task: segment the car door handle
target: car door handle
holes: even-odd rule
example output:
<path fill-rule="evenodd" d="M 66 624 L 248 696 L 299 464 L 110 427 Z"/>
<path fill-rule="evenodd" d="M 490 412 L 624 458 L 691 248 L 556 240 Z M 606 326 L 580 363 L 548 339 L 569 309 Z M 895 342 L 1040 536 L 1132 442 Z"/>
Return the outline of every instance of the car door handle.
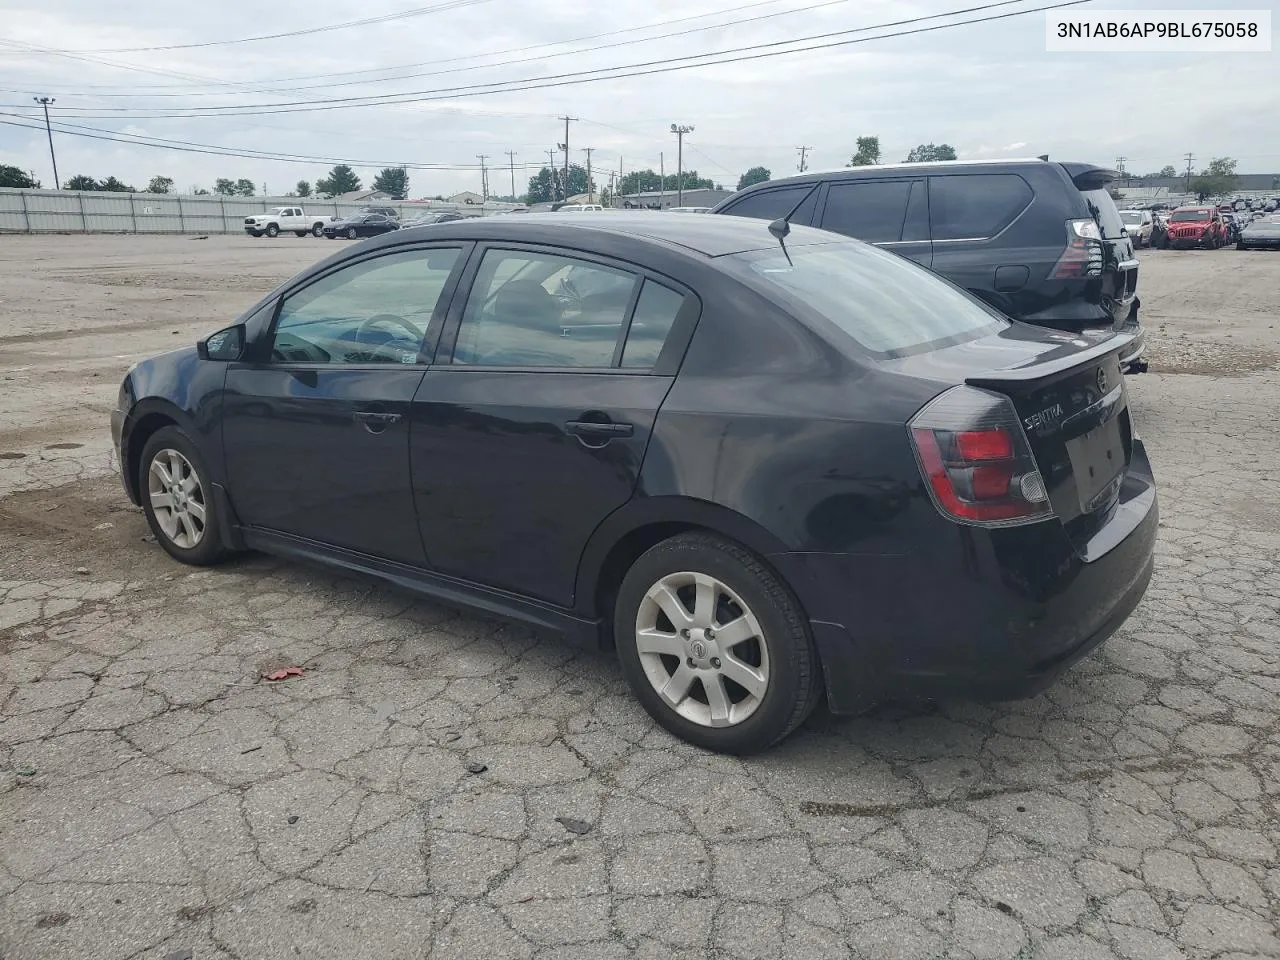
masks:
<path fill-rule="evenodd" d="M 355 411 L 353 415 L 353 420 L 364 425 L 365 429 L 372 433 L 379 433 L 383 431 L 390 425 L 400 420 L 402 415 L 395 413 L 368 411 Z"/>
<path fill-rule="evenodd" d="M 634 424 L 608 421 L 587 421 L 575 420 L 566 422 L 565 427 L 568 432 L 577 436 L 585 441 L 603 442 L 616 437 L 628 437 L 634 434 Z"/>

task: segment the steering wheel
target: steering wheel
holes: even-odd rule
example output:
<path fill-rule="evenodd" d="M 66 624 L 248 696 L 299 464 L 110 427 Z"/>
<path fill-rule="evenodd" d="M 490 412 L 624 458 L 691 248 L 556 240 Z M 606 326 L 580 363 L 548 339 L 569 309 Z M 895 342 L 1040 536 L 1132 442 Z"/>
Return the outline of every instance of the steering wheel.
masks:
<path fill-rule="evenodd" d="M 410 338 L 415 344 L 420 342 L 422 338 L 422 331 L 402 317 L 387 313 L 372 316 L 363 322 L 357 330 L 356 336 L 357 342 L 364 342 L 366 334 L 377 326 L 385 324 L 397 325 L 410 334 Z"/>

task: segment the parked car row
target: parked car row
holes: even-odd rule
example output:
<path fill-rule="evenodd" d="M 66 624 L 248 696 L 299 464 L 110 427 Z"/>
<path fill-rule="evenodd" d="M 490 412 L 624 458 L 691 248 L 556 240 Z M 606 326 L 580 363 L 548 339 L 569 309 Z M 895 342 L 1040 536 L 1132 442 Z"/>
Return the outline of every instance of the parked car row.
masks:
<path fill-rule="evenodd" d="M 405 226 L 413 226 L 464 219 L 462 215 L 455 212 L 429 212 L 404 220 L 394 207 L 368 206 L 355 213 L 337 218 L 329 216 L 308 215 L 302 207 L 276 207 L 262 214 L 245 217 L 243 226 L 245 233 L 254 237 L 276 237 L 282 233 L 292 232 L 301 237 L 309 234 L 318 237 L 354 239 L 378 235 Z"/>

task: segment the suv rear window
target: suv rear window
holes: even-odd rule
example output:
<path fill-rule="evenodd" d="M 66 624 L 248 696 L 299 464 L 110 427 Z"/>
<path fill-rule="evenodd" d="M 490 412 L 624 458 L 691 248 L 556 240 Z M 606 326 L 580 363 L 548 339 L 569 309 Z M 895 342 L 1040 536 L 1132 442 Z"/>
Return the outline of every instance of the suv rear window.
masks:
<path fill-rule="evenodd" d="M 752 251 L 720 258 L 727 268 L 794 309 L 815 313 L 855 340 L 865 350 L 884 358 L 901 357 L 984 336 L 1003 328 L 1008 322 L 997 312 L 926 269 L 898 255 L 863 244 L 842 242 L 788 247 L 790 261 L 781 249 Z"/>
<path fill-rule="evenodd" d="M 955 174 L 930 178 L 930 214 L 933 240 L 985 239 L 995 236 L 1012 222 L 1032 201 L 1034 194 L 1026 182 L 1016 174 Z"/>
<path fill-rule="evenodd" d="M 790 214 L 793 209 L 800 205 L 792 219 L 795 223 L 805 224 L 809 222 L 816 197 L 816 185 L 807 184 L 797 186 L 761 191 L 750 195 L 721 212 L 729 215 L 763 219 L 772 221 Z"/>

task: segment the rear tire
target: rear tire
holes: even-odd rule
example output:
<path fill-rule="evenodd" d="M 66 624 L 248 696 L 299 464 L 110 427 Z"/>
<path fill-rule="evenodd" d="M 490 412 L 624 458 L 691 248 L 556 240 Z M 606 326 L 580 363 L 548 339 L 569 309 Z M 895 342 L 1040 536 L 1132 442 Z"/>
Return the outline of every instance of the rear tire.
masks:
<path fill-rule="evenodd" d="M 614 636 L 623 673 L 645 710 L 670 733 L 706 749 L 734 755 L 762 751 L 783 739 L 807 718 L 821 699 L 820 665 L 801 606 L 785 583 L 755 555 L 738 545 L 708 533 L 680 534 L 653 547 L 636 560 L 622 581 L 614 611 Z"/>
<path fill-rule="evenodd" d="M 213 565 L 229 554 L 221 540 L 218 509 L 208 468 L 197 447 L 179 427 L 163 427 L 150 437 L 142 452 L 139 468 L 139 492 L 147 521 L 158 543 L 173 557 L 182 563 L 199 566 Z"/>
<path fill-rule="evenodd" d="M 319 238 L 323 236 L 323 224 L 318 222 L 311 228 L 311 233 L 314 237 Z"/>

